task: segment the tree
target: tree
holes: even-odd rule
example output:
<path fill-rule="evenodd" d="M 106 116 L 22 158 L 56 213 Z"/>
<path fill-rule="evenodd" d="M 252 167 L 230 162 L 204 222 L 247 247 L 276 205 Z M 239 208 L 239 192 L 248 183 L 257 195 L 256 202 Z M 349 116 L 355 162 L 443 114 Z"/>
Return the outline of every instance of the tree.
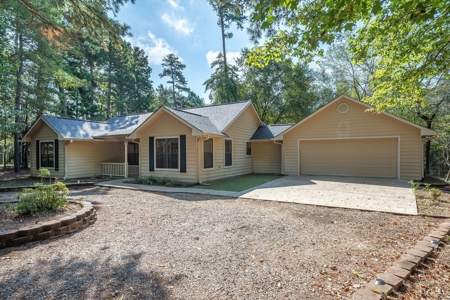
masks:
<path fill-rule="evenodd" d="M 185 69 L 186 65 L 182 64 L 178 57 L 171 53 L 163 58 L 162 66 L 164 67 L 163 72 L 159 74 L 160 78 L 169 76 L 170 80 L 166 82 L 172 85 L 172 91 L 173 107 L 176 108 L 179 106 L 184 108 L 184 100 L 182 96 L 181 98 L 181 93 L 188 91 L 187 82 L 182 72 Z"/>
<path fill-rule="evenodd" d="M 208 0 L 213 9 L 216 13 L 218 17 L 217 25 L 221 28 L 222 47 L 223 51 L 222 53 L 224 62 L 224 68 L 226 72 L 228 65 L 227 61 L 226 48 L 226 39 L 230 39 L 233 37 L 233 33 L 228 31 L 231 27 L 231 24 L 234 23 L 238 29 L 242 29 L 246 18 L 244 14 L 244 6 L 240 5 L 237 1 L 227 0 Z"/>
<path fill-rule="evenodd" d="M 240 86 L 242 97 L 251 100 L 262 121 L 267 124 L 288 123 L 292 123 L 297 122 L 311 113 L 318 107 L 317 102 L 319 100 L 315 95 L 315 90 L 313 85 L 314 79 L 311 72 L 308 67 L 300 64 L 292 65 L 284 61 L 277 62 L 273 61 L 266 66 L 261 68 L 247 65 L 245 62 L 248 49 L 244 49 L 238 64 L 243 77 Z"/>
<path fill-rule="evenodd" d="M 258 0 L 254 6 L 252 1 L 241 0 L 252 7 L 251 18 L 256 39 L 261 33 L 259 27 L 270 36 L 262 46 L 255 47 L 249 57 L 249 62 L 258 65 L 265 65 L 270 61 L 292 56 L 308 61 L 323 53 L 324 46 L 332 44 L 341 33 L 357 29 L 356 35 L 350 39 L 351 50 L 357 61 L 376 57 L 378 70 L 373 76 L 372 95 L 365 98 L 366 101 L 376 106 L 377 110 L 382 111 L 398 105 L 410 105 L 424 98 L 428 89 L 420 83 L 423 79 L 443 76 L 449 80 L 450 50 L 450 20 L 448 16 L 450 4 L 448 0 L 443 1 L 427 0 L 423 1 L 415 0 L 397 0 L 386 2 L 379 0 L 364 0 L 356 3 L 349 0 L 336 1 L 266 0 Z"/>
<path fill-rule="evenodd" d="M 187 96 L 185 100 L 185 107 L 200 107 L 205 105 L 204 101 L 205 100 L 196 94 L 196 93 L 189 89 L 188 92 Z"/>
<path fill-rule="evenodd" d="M 227 67 L 224 60 L 224 56 L 220 53 L 219 53 L 215 61 L 212 61 L 211 68 L 214 68 L 214 71 L 210 78 L 206 80 L 203 84 L 205 87 L 205 92 L 209 90 L 211 91 L 209 97 L 212 102 L 216 104 L 224 103 L 228 103 L 240 101 L 240 98 L 238 94 L 238 82 L 239 84 L 238 67 L 231 65 Z"/>

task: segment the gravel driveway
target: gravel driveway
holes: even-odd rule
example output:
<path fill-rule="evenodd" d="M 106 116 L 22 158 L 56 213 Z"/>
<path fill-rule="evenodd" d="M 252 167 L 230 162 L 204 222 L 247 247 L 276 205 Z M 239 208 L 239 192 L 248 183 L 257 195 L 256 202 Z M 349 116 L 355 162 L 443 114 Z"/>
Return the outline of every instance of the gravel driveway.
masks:
<path fill-rule="evenodd" d="M 390 266 L 395 259 L 431 230 L 432 226 L 444 221 L 419 217 L 409 217 L 380 213 L 309 206 L 297 204 L 252 200 L 220 199 L 191 194 L 160 194 L 98 187 L 71 192 L 71 198 L 92 201 L 98 212 L 98 222 L 79 233 L 23 247 L 0 250 L 0 299 L 237 299 L 347 299 L 360 287 Z"/>

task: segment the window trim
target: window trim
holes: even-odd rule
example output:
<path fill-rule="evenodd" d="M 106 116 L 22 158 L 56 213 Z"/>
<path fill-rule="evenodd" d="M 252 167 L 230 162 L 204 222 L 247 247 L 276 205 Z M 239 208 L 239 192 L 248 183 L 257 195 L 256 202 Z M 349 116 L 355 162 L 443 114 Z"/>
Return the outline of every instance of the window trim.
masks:
<path fill-rule="evenodd" d="M 246 148 L 245 152 L 246 150 L 246 155 L 247 157 L 251 157 L 253 152 L 252 150 L 253 146 L 252 148 L 252 143 L 251 141 L 247 141 L 246 144 Z M 248 150 L 247 146 L 247 143 L 250 143 L 250 154 L 247 154 L 247 148 Z"/>
<path fill-rule="evenodd" d="M 224 168 L 229 168 L 233 167 L 233 139 L 229 138 L 225 138 L 227 139 L 224 139 Z M 231 141 L 231 165 L 227 166 L 226 165 L 226 141 L 229 140 Z"/>
<path fill-rule="evenodd" d="M 44 168 L 51 170 L 54 170 L 55 168 L 55 144 L 54 146 L 55 141 L 53 140 L 39 140 L 39 169 Z M 53 163 L 54 166 L 52 167 L 43 167 L 42 164 L 42 159 L 41 161 L 42 155 L 42 149 L 41 144 L 44 143 L 49 143 L 49 142 L 53 143 L 53 150 L 54 154 Z M 37 153 L 38 152 L 34 153 L 37 154 Z"/>
<path fill-rule="evenodd" d="M 155 135 L 154 140 L 154 161 L 155 171 L 159 170 L 160 171 L 175 171 L 180 172 L 180 136 L 170 136 L 156 137 Z M 178 167 L 177 169 L 167 168 L 157 168 L 157 161 L 156 163 L 157 155 L 157 140 L 160 139 L 175 139 L 175 137 L 178 141 Z"/>
<path fill-rule="evenodd" d="M 203 140 L 203 145 L 202 143 L 203 150 L 202 155 L 203 157 L 203 171 L 207 171 L 215 169 L 214 168 L 214 138 L 210 137 L 212 138 L 207 139 L 207 140 Z M 208 140 L 210 139 L 211 139 L 213 144 L 212 147 L 212 167 L 208 168 L 205 168 L 204 165 L 205 167 L 204 160 L 204 153 L 205 155 L 204 146 L 204 142 Z"/>

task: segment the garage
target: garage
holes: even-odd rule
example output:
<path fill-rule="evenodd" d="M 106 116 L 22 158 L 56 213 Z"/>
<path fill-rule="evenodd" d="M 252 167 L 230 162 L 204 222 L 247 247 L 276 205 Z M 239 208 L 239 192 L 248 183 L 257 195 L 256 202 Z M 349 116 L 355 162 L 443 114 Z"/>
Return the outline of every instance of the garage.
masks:
<path fill-rule="evenodd" d="M 390 178 L 398 178 L 398 137 L 391 138 L 364 138 L 342 139 L 310 140 L 299 140 L 299 173 L 303 175 L 325 175 L 348 176 Z"/>

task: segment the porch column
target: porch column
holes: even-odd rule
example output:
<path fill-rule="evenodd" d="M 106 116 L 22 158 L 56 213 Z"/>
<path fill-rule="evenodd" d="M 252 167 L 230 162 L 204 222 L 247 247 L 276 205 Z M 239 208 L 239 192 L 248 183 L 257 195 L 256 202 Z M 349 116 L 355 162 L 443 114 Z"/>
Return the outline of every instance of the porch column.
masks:
<path fill-rule="evenodd" d="M 128 141 L 124 141 L 125 150 L 125 154 L 124 171 L 125 172 L 124 177 L 127 178 L 128 176 L 128 160 L 127 155 L 128 157 L 127 153 L 128 147 Z"/>

